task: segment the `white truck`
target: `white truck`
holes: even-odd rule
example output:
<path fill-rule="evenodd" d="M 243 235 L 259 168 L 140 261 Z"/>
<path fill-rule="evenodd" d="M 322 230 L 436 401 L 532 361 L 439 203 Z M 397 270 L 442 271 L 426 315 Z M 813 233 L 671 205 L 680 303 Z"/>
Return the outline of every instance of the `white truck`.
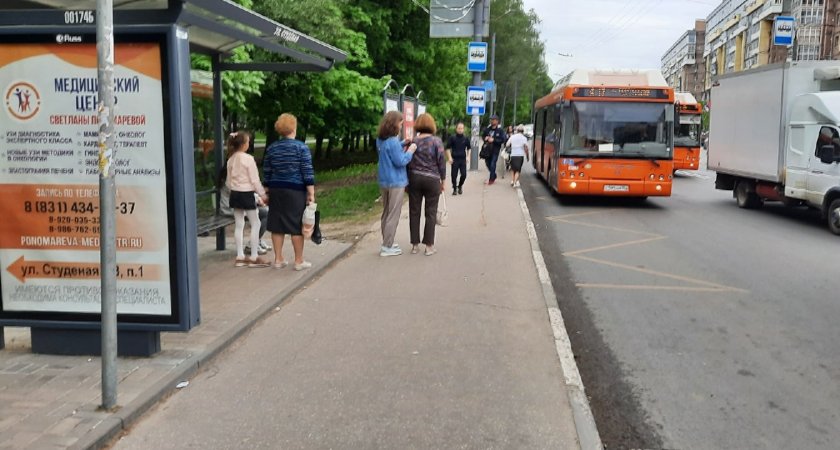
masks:
<path fill-rule="evenodd" d="M 708 146 L 708 169 L 717 172 L 716 189 L 731 190 L 740 208 L 760 208 L 765 201 L 780 201 L 789 206 L 806 206 L 821 210 L 831 232 L 840 236 L 840 61 L 805 61 L 772 65 L 742 72 L 720 76 L 711 91 L 710 136 Z"/>

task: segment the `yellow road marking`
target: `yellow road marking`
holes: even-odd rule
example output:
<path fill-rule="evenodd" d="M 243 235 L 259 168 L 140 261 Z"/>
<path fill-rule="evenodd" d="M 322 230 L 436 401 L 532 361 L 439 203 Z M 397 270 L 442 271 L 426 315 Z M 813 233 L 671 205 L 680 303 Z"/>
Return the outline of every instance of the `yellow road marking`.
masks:
<path fill-rule="evenodd" d="M 651 275 L 663 277 L 686 282 L 710 287 L 723 290 L 739 292 L 747 292 L 746 290 L 727 286 L 700 280 L 689 277 L 637 267 L 615 262 L 602 260 L 580 255 L 571 255 L 572 257 L 585 260 L 592 262 L 609 266 Z"/>
<path fill-rule="evenodd" d="M 635 245 L 664 239 L 668 237 L 659 235 L 654 237 L 632 241 L 596 247 L 568 252 L 563 253 L 563 255 L 568 256 L 575 256 L 580 254 L 593 252 L 603 250 L 617 248 L 631 245 Z"/>
<path fill-rule="evenodd" d="M 590 228 L 595 228 L 621 232 L 626 233 L 630 233 L 650 236 L 654 237 L 658 237 L 663 235 L 658 234 L 615 227 L 594 224 L 582 222 L 578 222 L 569 220 L 562 219 L 553 220 L 556 222 L 566 223 L 574 225 L 578 225 Z"/>
<path fill-rule="evenodd" d="M 586 288 L 644 290 L 699 292 L 749 292 L 748 290 L 726 286 L 685 276 L 648 269 L 641 268 L 616 262 L 586 256 L 582 254 L 598 251 L 648 243 L 669 238 L 660 234 L 576 221 L 568 219 L 616 211 L 618 209 L 608 209 L 546 217 L 547 220 L 590 228 L 600 229 L 624 233 L 650 236 L 649 238 L 633 240 L 621 243 L 600 246 L 562 253 L 567 256 L 584 260 L 599 264 L 659 277 L 667 278 L 700 286 L 683 286 L 627 285 L 622 285 L 602 283 L 578 283 L 577 287 Z"/>
<path fill-rule="evenodd" d="M 550 216 L 546 217 L 547 220 L 556 221 L 564 220 L 565 219 L 574 217 L 578 217 L 597 214 L 609 212 L 616 211 L 616 209 L 608 209 L 606 210 L 598 210 L 579 213 L 574 213 L 556 216 Z"/>

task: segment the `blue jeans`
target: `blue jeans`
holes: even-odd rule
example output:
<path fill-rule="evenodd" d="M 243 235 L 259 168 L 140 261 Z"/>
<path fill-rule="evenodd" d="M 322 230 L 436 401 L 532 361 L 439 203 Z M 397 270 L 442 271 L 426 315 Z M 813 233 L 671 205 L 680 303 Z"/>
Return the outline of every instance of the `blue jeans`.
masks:
<path fill-rule="evenodd" d="M 497 178 L 496 171 L 496 167 L 497 163 L 500 153 L 495 151 L 494 151 L 490 158 L 485 159 L 489 173 L 490 173 L 489 180 L 493 181 Z"/>

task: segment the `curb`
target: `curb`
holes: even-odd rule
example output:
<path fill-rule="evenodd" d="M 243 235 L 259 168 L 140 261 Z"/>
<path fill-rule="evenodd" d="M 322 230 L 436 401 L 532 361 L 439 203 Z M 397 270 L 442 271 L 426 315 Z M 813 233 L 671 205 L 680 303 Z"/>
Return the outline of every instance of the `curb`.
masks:
<path fill-rule="evenodd" d="M 516 189 L 521 210 L 526 222 L 526 228 L 531 246 L 532 254 L 542 288 L 543 295 L 555 340 L 556 351 L 564 374 L 565 384 L 572 411 L 580 448 L 584 450 L 600 450 L 604 448 L 589 404 L 575 359 L 556 295 L 539 245 L 534 224 L 531 218 L 530 212 L 521 189 Z"/>
<path fill-rule="evenodd" d="M 256 310 L 239 321 L 210 344 L 207 349 L 186 359 L 174 370 L 131 402 L 112 415 L 106 418 L 89 433 L 74 444 L 71 449 L 89 449 L 94 450 L 103 448 L 122 432 L 126 430 L 163 399 L 175 392 L 177 383 L 193 376 L 202 368 L 243 335 L 253 328 L 257 323 L 275 308 L 283 304 L 302 288 L 343 259 L 355 248 L 357 242 L 353 242 L 325 264 L 313 270 L 308 270 L 304 276 L 271 298 Z"/>

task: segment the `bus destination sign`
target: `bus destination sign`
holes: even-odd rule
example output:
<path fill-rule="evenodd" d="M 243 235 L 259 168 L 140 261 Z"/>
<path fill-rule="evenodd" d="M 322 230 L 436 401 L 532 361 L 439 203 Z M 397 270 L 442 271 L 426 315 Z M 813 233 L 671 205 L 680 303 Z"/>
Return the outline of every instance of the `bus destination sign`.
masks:
<path fill-rule="evenodd" d="M 572 93 L 574 97 L 617 98 L 661 99 L 669 100 L 669 94 L 667 89 L 649 88 L 625 88 L 603 87 L 574 88 Z"/>

